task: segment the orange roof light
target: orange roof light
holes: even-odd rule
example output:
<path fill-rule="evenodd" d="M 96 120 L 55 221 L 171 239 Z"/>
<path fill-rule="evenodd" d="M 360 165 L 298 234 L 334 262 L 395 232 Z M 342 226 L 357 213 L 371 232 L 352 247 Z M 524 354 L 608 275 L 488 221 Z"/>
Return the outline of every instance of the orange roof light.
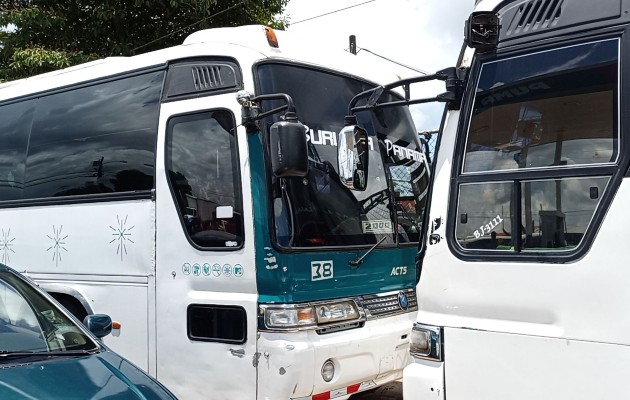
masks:
<path fill-rule="evenodd" d="M 121 327 L 121 323 L 117 321 L 112 321 L 112 328 L 115 329 L 120 329 Z"/>
<path fill-rule="evenodd" d="M 266 27 L 264 28 L 265 30 L 266 36 L 268 43 L 271 47 L 277 48 L 279 47 L 277 38 L 274 30 L 270 27 Z"/>

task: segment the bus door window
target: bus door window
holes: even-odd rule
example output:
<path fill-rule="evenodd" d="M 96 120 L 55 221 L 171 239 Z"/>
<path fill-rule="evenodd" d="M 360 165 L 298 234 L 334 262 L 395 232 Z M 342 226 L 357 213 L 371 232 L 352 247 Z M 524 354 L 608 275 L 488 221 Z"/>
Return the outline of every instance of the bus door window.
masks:
<path fill-rule="evenodd" d="M 521 220 L 524 221 L 521 234 L 523 250 L 534 250 L 557 249 L 569 250 L 576 247 L 580 243 L 588 225 L 592 218 L 601 198 L 601 194 L 608 184 L 609 177 L 591 177 L 587 178 L 570 178 L 534 181 L 526 181 L 521 183 Z"/>
<path fill-rule="evenodd" d="M 194 244 L 200 247 L 225 248 L 241 248 L 243 240 L 242 204 L 235 132 L 235 121 L 231 112 L 224 110 L 206 112 L 174 117 L 169 120 L 167 131 L 167 168 L 168 178 L 186 234 Z"/>
<path fill-rule="evenodd" d="M 513 250 L 514 246 L 512 238 L 512 210 L 513 186 L 511 182 L 465 184 L 460 186 L 459 201 L 457 214 L 456 229 L 456 238 L 461 247 L 468 249 L 507 250 Z"/>

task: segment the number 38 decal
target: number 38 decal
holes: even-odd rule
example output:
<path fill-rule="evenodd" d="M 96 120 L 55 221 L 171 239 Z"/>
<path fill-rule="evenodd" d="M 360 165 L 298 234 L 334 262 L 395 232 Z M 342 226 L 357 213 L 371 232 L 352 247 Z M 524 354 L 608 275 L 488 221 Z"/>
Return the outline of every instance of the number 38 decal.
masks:
<path fill-rule="evenodd" d="M 311 280 L 315 281 L 333 278 L 333 260 L 329 260 L 325 261 L 311 261 Z"/>

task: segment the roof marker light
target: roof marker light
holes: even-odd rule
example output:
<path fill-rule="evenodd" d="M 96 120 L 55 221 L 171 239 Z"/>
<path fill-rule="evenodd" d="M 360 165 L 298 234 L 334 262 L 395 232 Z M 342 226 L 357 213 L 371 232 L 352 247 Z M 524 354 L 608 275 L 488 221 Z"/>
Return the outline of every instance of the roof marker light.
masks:
<path fill-rule="evenodd" d="M 267 40 L 270 47 L 279 48 L 278 41 L 274 30 L 270 27 L 264 27 L 265 31 Z"/>

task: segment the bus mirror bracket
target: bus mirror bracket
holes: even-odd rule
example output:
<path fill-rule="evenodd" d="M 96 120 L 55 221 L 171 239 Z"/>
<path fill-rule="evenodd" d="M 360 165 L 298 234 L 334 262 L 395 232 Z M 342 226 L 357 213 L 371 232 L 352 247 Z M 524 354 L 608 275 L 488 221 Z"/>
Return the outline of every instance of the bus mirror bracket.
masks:
<path fill-rule="evenodd" d="M 350 102 L 348 108 L 348 115 L 353 115 L 358 112 L 390 107 L 405 106 L 416 104 L 435 102 L 445 102 L 450 110 L 458 110 L 461 105 L 466 69 L 459 69 L 454 67 L 450 67 L 439 71 L 430 75 L 423 75 L 404 79 L 388 84 L 376 87 L 357 94 Z M 427 98 L 411 99 L 410 92 L 410 84 L 432 81 L 434 80 L 440 80 L 445 82 L 446 91 L 434 97 Z M 399 100 L 380 103 L 379 99 L 382 93 L 398 87 L 403 87 L 405 95 L 403 100 Z M 366 99 L 363 105 L 357 106 L 357 104 L 361 99 Z"/>
<path fill-rule="evenodd" d="M 247 91 L 240 91 L 236 94 L 237 100 L 242 107 L 242 123 L 249 134 L 260 131 L 257 122 L 268 116 L 283 112 L 280 121 L 273 123 L 269 129 L 269 146 L 272 171 L 276 177 L 305 177 L 308 172 L 308 150 L 306 136 L 307 127 L 298 121 L 293 101 L 289 95 L 283 93 L 269 94 L 252 97 Z M 270 100 L 283 100 L 287 104 L 261 113 L 261 102 Z"/>

